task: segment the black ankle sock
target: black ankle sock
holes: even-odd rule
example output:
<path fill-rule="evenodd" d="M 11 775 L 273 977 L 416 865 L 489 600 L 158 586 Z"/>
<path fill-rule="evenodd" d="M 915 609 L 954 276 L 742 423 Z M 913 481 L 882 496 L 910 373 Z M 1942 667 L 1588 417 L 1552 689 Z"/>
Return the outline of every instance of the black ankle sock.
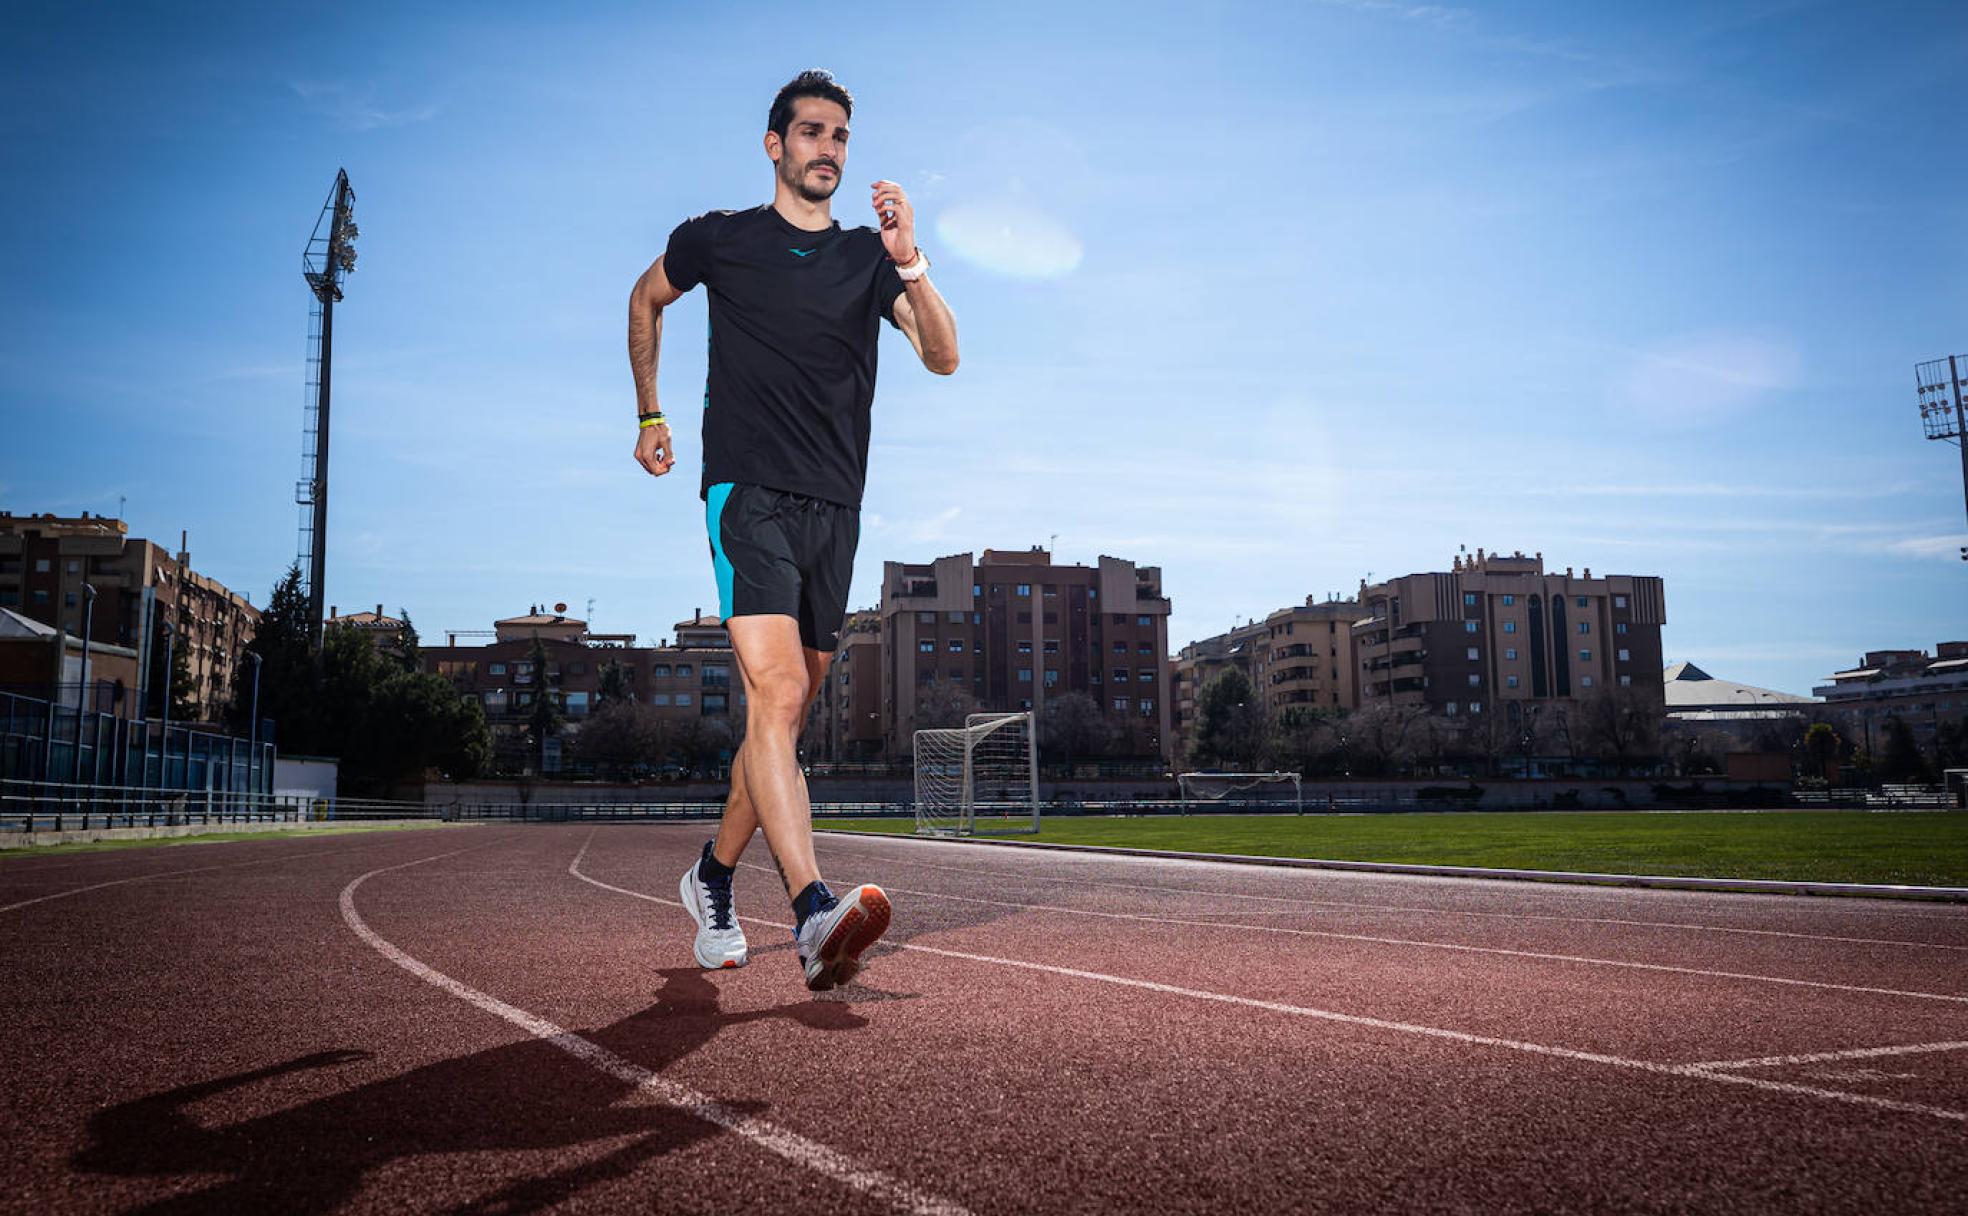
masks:
<path fill-rule="evenodd" d="M 798 926 L 803 926 L 807 919 L 815 913 L 825 911 L 835 906 L 838 901 L 822 881 L 816 880 L 805 887 L 793 898 L 793 908 Z"/>
<path fill-rule="evenodd" d="M 699 881 L 718 883 L 729 881 L 735 872 L 735 867 L 725 865 L 718 861 L 714 853 L 714 841 L 706 841 L 698 868 Z"/>

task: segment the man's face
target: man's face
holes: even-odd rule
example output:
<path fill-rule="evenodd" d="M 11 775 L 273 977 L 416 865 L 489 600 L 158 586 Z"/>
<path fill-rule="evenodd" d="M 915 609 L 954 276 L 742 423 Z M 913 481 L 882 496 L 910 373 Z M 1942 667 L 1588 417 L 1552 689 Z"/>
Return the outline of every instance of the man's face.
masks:
<path fill-rule="evenodd" d="M 847 152 L 848 132 L 846 111 L 837 103 L 820 98 L 802 97 L 794 101 L 794 114 L 783 141 L 774 133 L 767 134 L 767 152 L 776 160 L 776 172 L 782 181 L 810 202 L 827 201 L 839 186 Z"/>

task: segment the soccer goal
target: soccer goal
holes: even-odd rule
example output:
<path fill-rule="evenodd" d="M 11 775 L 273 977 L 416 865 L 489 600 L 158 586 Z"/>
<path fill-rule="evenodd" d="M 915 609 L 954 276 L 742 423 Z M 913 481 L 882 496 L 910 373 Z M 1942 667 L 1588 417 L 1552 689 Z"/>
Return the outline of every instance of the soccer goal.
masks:
<path fill-rule="evenodd" d="M 1036 741 L 1031 712 L 969 714 L 963 728 L 918 729 L 914 735 L 915 801 L 917 833 L 936 835 L 987 835 L 1038 832 L 1040 816 L 1037 782 Z"/>
<path fill-rule="evenodd" d="M 1189 772 L 1178 775 L 1183 812 L 1187 813 L 1193 802 L 1220 802 L 1233 795 L 1239 795 L 1239 801 L 1274 803 L 1281 809 L 1288 805 L 1297 813 L 1303 814 L 1301 775 L 1293 772 L 1233 773 Z"/>

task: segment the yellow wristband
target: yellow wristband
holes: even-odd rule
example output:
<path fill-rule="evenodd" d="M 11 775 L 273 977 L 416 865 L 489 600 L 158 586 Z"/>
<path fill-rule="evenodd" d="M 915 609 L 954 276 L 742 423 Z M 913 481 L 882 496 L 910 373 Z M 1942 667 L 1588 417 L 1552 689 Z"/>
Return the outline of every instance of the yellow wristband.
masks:
<path fill-rule="evenodd" d="M 659 425 L 666 425 L 666 420 L 664 416 L 659 414 L 643 417 L 639 423 L 639 429 L 645 429 L 652 426 Z"/>

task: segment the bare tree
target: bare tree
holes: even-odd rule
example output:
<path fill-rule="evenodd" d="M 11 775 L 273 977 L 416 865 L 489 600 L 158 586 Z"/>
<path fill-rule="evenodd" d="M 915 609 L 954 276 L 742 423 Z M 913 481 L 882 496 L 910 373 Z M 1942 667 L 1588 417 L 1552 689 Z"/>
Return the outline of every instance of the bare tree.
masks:
<path fill-rule="evenodd" d="M 1659 759 L 1661 745 L 1660 733 L 1664 714 L 1664 702 L 1649 690 L 1632 687 L 1602 688 L 1582 701 L 1578 708 L 1578 741 L 1587 756 L 1613 762 L 1623 774 L 1638 765 Z"/>
<path fill-rule="evenodd" d="M 920 686 L 917 693 L 914 720 L 915 729 L 929 729 L 963 727 L 966 715 L 979 711 L 980 707 L 976 698 L 961 682 L 937 677 Z"/>
<path fill-rule="evenodd" d="M 1078 690 L 1048 697 L 1038 717 L 1039 746 L 1051 761 L 1103 756 L 1110 750 L 1117 733 L 1116 725 L 1089 694 Z"/>

